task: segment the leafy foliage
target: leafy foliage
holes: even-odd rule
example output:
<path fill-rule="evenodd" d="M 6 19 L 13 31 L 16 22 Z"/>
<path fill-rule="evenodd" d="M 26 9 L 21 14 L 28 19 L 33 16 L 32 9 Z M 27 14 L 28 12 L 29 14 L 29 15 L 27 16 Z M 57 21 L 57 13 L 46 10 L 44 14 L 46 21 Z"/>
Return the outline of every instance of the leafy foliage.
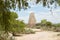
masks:
<path fill-rule="evenodd" d="M 16 24 L 15 22 L 12 26 L 14 27 L 12 27 L 12 31 L 16 33 L 17 32 L 18 33 L 23 32 L 25 27 L 25 23 L 22 21 L 16 20 Z"/>
<path fill-rule="evenodd" d="M 24 29 L 25 27 L 25 23 L 23 21 L 20 21 L 16 19 L 18 18 L 18 15 L 15 12 L 10 12 L 10 15 L 9 16 L 11 17 L 8 20 L 6 20 L 3 22 L 2 20 L 3 19 L 1 15 L 1 20 L 2 22 L 0 23 L 0 32 L 2 31 L 4 33 L 0 35 L 0 37 L 2 37 L 4 40 L 7 39 L 8 36 L 9 36 L 9 33 L 20 33 L 23 32 Z M 6 37 L 3 36 L 3 37 L 1 35 L 6 35 Z M 5 21 L 6 23 L 4 24 Z M 9 24 L 7 24 L 9 22 Z M 9 14 L 9 13 L 8 13 Z M 2 23 L 3 23 L 3 24 Z M 4 25 L 3 24 L 4 24 Z M 7 34 L 7 35 L 6 34 Z M 5 39 L 4 38 L 5 38 Z"/>
<path fill-rule="evenodd" d="M 10 15 L 9 16 L 11 17 L 8 20 L 4 18 L 6 20 L 2 21 L 3 19 L 1 15 L 1 20 L 2 22 L 0 22 L 0 32 L 2 30 L 2 31 L 5 31 L 8 32 L 9 30 L 10 32 L 16 31 L 17 33 L 18 31 L 22 31 L 24 28 L 25 27 L 25 23 L 23 21 L 16 20 L 18 18 L 18 15 L 15 12 L 10 12 Z M 7 24 L 9 22 L 9 24 Z M 4 23 L 5 25 L 3 25 Z M 8 18 L 8 17 L 5 17 Z M 9 13 L 8 13 L 9 14 Z M 4 22 L 5 22 L 5 23 Z"/>
<path fill-rule="evenodd" d="M 22 21 L 17 20 L 18 16 L 15 12 L 11 12 L 10 17 L 11 15 L 10 20 L 10 31 L 13 32 L 20 32 L 24 30 L 25 25 L 26 24 Z"/>
<path fill-rule="evenodd" d="M 11 15 L 10 9 L 15 9 L 17 7 L 20 9 L 23 8 L 24 9 L 27 8 L 28 4 L 26 0 L 0 0 L 0 18 L 1 20 L 0 20 L 0 23 L 3 28 L 3 30 L 5 30 L 6 32 L 9 31 L 9 28 L 12 25 L 10 24 L 11 19 L 13 19 L 13 16 L 14 18 L 17 18 L 17 16 L 15 16 L 16 14 L 12 14 L 12 16 Z M 15 17 L 14 16 L 15 16 Z"/>
<path fill-rule="evenodd" d="M 57 4 L 60 5 L 60 0 L 38 0 L 35 2 L 38 3 L 41 1 L 42 1 L 43 5 L 44 6 L 48 6 L 48 8 L 50 4 L 51 6 L 54 2 L 56 7 Z"/>
<path fill-rule="evenodd" d="M 46 25 L 47 20 L 45 19 L 43 20 L 41 20 L 41 24 L 44 25 Z"/>

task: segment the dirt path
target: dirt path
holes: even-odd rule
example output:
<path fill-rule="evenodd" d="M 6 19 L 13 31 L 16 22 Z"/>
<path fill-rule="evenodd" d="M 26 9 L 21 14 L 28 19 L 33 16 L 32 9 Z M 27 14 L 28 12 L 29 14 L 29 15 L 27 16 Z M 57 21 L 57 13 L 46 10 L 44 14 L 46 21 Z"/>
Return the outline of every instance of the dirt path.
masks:
<path fill-rule="evenodd" d="M 48 31 L 45 31 L 41 32 L 36 32 L 35 34 L 31 34 L 25 35 L 21 37 L 15 37 L 16 40 L 60 40 L 59 36 L 55 36 L 59 33 L 55 32 Z"/>

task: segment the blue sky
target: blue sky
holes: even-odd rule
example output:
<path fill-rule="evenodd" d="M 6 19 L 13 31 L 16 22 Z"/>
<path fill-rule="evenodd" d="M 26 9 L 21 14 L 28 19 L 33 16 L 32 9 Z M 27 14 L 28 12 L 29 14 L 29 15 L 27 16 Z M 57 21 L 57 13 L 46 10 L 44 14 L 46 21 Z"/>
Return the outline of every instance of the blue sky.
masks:
<path fill-rule="evenodd" d="M 51 8 L 43 7 L 42 4 L 36 4 L 38 5 L 34 4 L 33 6 L 32 2 L 29 2 L 29 6 L 30 4 L 31 8 L 29 8 L 26 10 L 21 9 L 21 11 L 17 11 L 16 9 L 16 11 L 19 17 L 17 18 L 20 20 L 24 20 L 25 23 L 28 23 L 30 13 L 33 12 L 34 12 L 36 20 L 37 23 L 41 21 L 43 19 L 47 19 L 47 20 L 52 22 L 53 23 L 60 23 L 60 7 L 54 8 L 52 9 L 53 13 L 54 14 L 51 14 L 50 9 Z M 52 8 L 54 5 L 51 5 Z"/>

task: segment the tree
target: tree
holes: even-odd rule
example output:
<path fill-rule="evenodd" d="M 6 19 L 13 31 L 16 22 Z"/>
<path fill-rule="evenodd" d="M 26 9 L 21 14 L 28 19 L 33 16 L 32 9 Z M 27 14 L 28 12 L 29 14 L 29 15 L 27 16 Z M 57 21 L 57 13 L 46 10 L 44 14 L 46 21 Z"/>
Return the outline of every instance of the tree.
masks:
<path fill-rule="evenodd" d="M 11 28 L 11 32 L 14 33 L 22 33 L 23 32 L 25 27 L 25 23 L 23 21 L 15 20 L 15 23 L 14 24 L 10 24 L 12 25 Z"/>
<path fill-rule="evenodd" d="M 50 27 L 51 29 L 52 23 L 48 21 L 46 22 L 46 26 Z"/>
<path fill-rule="evenodd" d="M 16 20 L 18 17 L 17 13 L 13 12 L 11 12 L 10 15 L 9 23 L 11 23 L 9 25 L 10 27 L 9 31 L 13 30 L 11 29 L 15 27 L 16 21 Z"/>
<path fill-rule="evenodd" d="M 46 26 L 47 19 L 46 21 L 46 19 L 42 19 L 44 20 L 41 20 L 41 24 L 42 26 Z"/>
<path fill-rule="evenodd" d="M 1 20 L 0 20 L 0 37 L 2 37 L 4 40 L 9 40 L 7 39 L 9 35 L 10 30 L 12 32 L 11 30 L 12 30 L 12 28 L 14 28 L 14 27 L 12 27 L 12 24 L 14 24 L 13 20 L 16 20 L 17 17 L 17 14 L 13 12 L 11 12 L 7 14 L 7 13 L 4 13 L 4 16 L 3 15 L 0 16 Z M 4 32 L 1 34 L 1 32 Z M 4 17 L 2 18 L 2 17 Z M 1 35 L 3 35 L 1 36 Z M 9 14 L 9 15 L 8 15 Z M 7 34 L 7 35 L 6 35 Z M 4 36 L 5 35 L 5 36 Z"/>
<path fill-rule="evenodd" d="M 8 20 L 10 24 L 9 24 L 9 26 L 7 26 L 7 29 L 6 28 L 4 28 L 4 26 L 0 24 L 0 33 L 1 31 L 5 31 L 5 32 L 3 32 L 3 34 L 0 35 L 4 35 L 5 33 L 6 37 L 3 36 L 3 38 L 7 38 L 8 36 L 7 35 L 9 35 L 9 33 L 20 33 L 24 31 L 24 28 L 25 28 L 25 23 L 23 21 L 20 21 L 16 19 L 18 18 L 18 16 L 17 13 L 14 12 L 10 12 L 10 17 L 9 20 Z M 5 40 L 8 40 L 8 39 L 5 39 Z M 6 35 L 6 34 L 8 34 Z M 2 17 L 2 16 L 1 17 Z"/>
<path fill-rule="evenodd" d="M 20 32 L 21 31 L 22 33 L 22 29 L 23 31 L 25 27 L 25 23 L 22 21 L 17 20 L 18 16 L 17 13 L 13 12 L 11 12 L 10 17 L 10 21 L 9 19 L 10 24 L 10 28 L 9 31 L 14 32 Z"/>
<path fill-rule="evenodd" d="M 40 3 L 38 2 L 42 1 L 43 6 L 46 6 L 50 7 L 50 4 L 51 6 L 54 2 L 56 7 L 58 3 L 59 6 L 60 4 L 60 0 L 37 0 L 36 3 Z"/>
<path fill-rule="evenodd" d="M 41 19 L 41 24 L 44 26 L 51 26 L 53 24 L 51 22 L 46 20 L 47 19 L 43 19 L 42 21 Z"/>
<path fill-rule="evenodd" d="M 13 0 L 0 0 L 0 15 L 3 17 L 0 17 L 1 21 L 0 19 L 0 24 L 1 22 L 2 26 L 7 33 L 8 31 L 8 29 L 10 25 L 9 18 L 10 20 L 10 9 L 15 9 L 16 7 L 16 5 L 19 9 L 24 8 L 24 9 L 27 8 L 28 4 L 27 1 L 23 0 L 15 0 L 17 1 Z M 21 5 L 22 5 L 22 6 L 21 7 Z"/>

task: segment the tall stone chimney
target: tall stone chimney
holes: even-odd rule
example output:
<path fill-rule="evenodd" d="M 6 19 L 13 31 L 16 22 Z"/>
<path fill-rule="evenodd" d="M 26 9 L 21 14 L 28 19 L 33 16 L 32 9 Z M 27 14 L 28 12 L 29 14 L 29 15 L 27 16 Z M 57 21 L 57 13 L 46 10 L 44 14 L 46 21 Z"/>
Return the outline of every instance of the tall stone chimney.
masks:
<path fill-rule="evenodd" d="M 31 12 L 29 18 L 29 22 L 28 23 L 29 27 L 34 27 L 36 23 L 36 21 L 35 16 L 33 12 Z"/>

